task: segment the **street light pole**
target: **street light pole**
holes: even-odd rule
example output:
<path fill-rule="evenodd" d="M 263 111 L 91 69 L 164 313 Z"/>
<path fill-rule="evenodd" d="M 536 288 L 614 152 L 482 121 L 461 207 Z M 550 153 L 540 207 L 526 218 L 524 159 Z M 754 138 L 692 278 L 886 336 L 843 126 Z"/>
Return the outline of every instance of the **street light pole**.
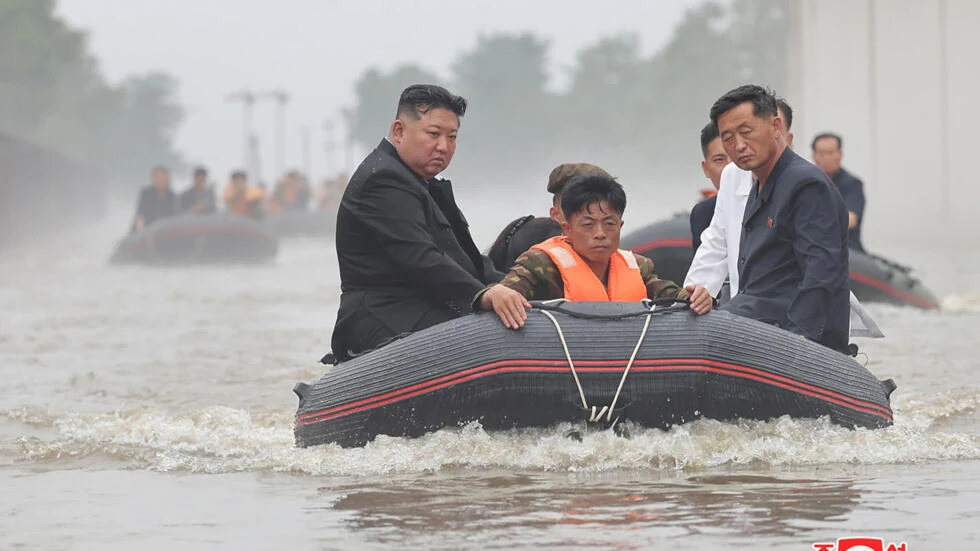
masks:
<path fill-rule="evenodd" d="M 289 99 L 288 93 L 280 89 L 261 92 L 255 96 L 259 99 L 269 98 L 276 102 L 275 122 L 276 132 L 276 141 L 275 145 L 276 153 L 276 173 L 273 179 L 279 178 L 285 171 L 284 165 L 285 161 L 285 106 Z"/>
<path fill-rule="evenodd" d="M 242 168 L 251 171 L 252 149 L 254 143 L 252 125 L 252 111 L 256 97 L 250 90 L 245 89 L 240 91 L 227 94 L 225 99 L 229 102 L 241 102 L 243 106 L 243 155 Z"/>

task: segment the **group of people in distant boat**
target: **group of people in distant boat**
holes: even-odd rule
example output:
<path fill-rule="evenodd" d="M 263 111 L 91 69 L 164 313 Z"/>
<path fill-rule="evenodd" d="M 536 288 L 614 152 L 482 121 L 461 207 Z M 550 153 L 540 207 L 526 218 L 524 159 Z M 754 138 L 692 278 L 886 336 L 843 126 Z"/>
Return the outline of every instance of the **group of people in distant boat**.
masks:
<path fill-rule="evenodd" d="M 741 86 L 724 94 L 710 107 L 710 122 L 702 133 L 703 170 L 718 190 L 717 200 L 696 207 L 691 232 L 702 241 L 684 285 L 658 278 L 652 260 L 618 248 L 627 198 L 623 186 L 603 168 L 584 163 L 563 164 L 553 170 L 547 188 L 553 199 L 549 219 L 526 217 L 509 224 L 487 257 L 476 247 L 449 181 L 436 177 L 447 169 L 454 154 L 466 100 L 439 86 L 420 84 L 403 90 L 390 131 L 354 172 L 339 204 L 336 243 L 342 292 L 331 344 L 334 361 L 343 361 L 379 347 L 398 337 L 477 311 L 494 311 L 506 327 L 517 330 L 524 326 L 531 300 L 632 301 L 670 297 L 686 300 L 698 316 L 717 306 L 719 280 L 731 279 L 732 300 L 725 308 L 733 313 L 775 325 L 840 352 L 847 352 L 854 300 L 848 284 L 848 243 L 858 237 L 865 200 L 844 197 L 861 192 L 861 183 L 840 168 L 840 137 L 830 134 L 818 136 L 813 143 L 815 166 L 792 151 L 791 108 L 771 91 L 758 85 Z M 536 238 L 522 251 L 507 250 L 522 231 Z"/>
<path fill-rule="evenodd" d="M 137 233 L 160 219 L 174 216 L 208 214 L 218 211 L 215 187 L 208 179 L 208 170 L 202 166 L 194 169 L 190 187 L 178 195 L 172 190 L 169 169 L 158 165 L 151 172 L 151 184 L 141 190 L 130 232 Z M 290 171 L 277 181 L 272 193 L 268 197 L 262 184 L 254 185 L 249 183 L 247 172 L 235 170 L 231 174 L 222 196 L 225 210 L 230 213 L 258 220 L 267 215 L 273 216 L 289 211 L 309 211 L 312 195 L 310 185 L 305 175 L 298 171 Z M 346 176 L 340 175 L 324 182 L 316 197 L 316 207 L 321 210 L 328 210 L 336 207 L 336 199 L 346 184 Z"/>

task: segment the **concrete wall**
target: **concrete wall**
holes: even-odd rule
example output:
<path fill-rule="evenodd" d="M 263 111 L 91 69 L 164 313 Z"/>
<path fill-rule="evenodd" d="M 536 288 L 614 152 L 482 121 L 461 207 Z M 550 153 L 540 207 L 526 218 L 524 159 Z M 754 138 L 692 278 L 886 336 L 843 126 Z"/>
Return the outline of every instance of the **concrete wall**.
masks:
<path fill-rule="evenodd" d="M 791 2 L 789 99 L 797 114 L 794 121 L 797 151 L 810 158 L 810 139 L 821 131 L 835 131 L 844 137 L 844 166 L 864 179 L 869 206 L 866 214 L 865 241 L 873 250 L 875 242 L 913 241 L 924 242 L 980 232 L 980 217 L 975 214 L 974 188 L 979 179 L 973 167 L 974 135 L 980 124 L 980 63 L 976 62 L 980 47 L 980 3 L 973 0 L 796 0 Z"/>

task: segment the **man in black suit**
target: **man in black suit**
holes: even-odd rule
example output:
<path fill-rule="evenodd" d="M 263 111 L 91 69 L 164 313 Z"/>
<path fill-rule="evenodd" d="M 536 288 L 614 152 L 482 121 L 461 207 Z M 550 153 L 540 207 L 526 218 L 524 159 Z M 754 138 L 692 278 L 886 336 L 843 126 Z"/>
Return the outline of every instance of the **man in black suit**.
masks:
<path fill-rule="evenodd" d="M 420 330 L 471 312 L 471 301 L 486 285 L 504 278 L 473 243 L 467 222 L 456 203 L 450 181 L 435 178 L 448 167 L 455 150 L 460 118 L 466 110 L 466 100 L 434 85 L 414 85 L 403 90 L 390 132 L 360 165 L 351 178 L 339 206 L 336 238 L 342 293 L 332 340 L 332 352 L 339 361 L 378 347 L 401 334 Z"/>
<path fill-rule="evenodd" d="M 717 127 L 712 121 L 702 128 L 700 135 L 701 147 L 704 159 L 701 164 L 704 175 L 710 180 L 715 190 L 719 189 L 722 170 L 729 164 L 730 160 L 721 143 Z M 693 249 L 696 253 L 701 243 L 700 237 L 703 231 L 710 225 L 714 212 L 717 199 L 716 194 L 698 203 L 693 207 L 690 216 Z"/>
<path fill-rule="evenodd" d="M 848 211 L 849 246 L 861 252 L 865 252 L 861 239 L 861 230 L 866 202 L 863 182 L 841 166 L 842 152 L 842 137 L 832 133 L 823 133 L 816 136 L 812 142 L 813 159 L 815 164 L 829 176 L 843 197 Z"/>
<path fill-rule="evenodd" d="M 847 235 L 848 215 L 841 194 L 823 171 L 794 153 L 784 140 L 785 125 L 778 113 L 775 95 L 760 86 L 746 85 L 726 93 L 711 107 L 710 116 L 717 126 L 726 151 L 739 168 L 752 172 L 754 180 L 743 218 L 738 264 L 740 290 L 727 308 L 734 313 L 773 324 L 839 351 L 846 352 L 849 326 L 849 296 Z"/>

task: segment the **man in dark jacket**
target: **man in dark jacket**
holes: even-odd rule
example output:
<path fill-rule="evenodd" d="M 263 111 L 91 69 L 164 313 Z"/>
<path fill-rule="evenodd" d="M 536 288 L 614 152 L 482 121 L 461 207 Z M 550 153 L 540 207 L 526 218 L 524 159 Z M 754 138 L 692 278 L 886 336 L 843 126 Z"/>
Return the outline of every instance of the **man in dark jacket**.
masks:
<path fill-rule="evenodd" d="M 711 120 L 717 124 L 726 151 L 739 168 L 752 172 L 755 179 L 747 203 L 743 220 L 738 263 L 740 290 L 727 308 L 733 313 L 770 323 L 839 351 L 846 352 L 849 326 L 849 284 L 848 277 L 847 212 L 842 197 L 826 174 L 788 148 L 784 138 L 784 124 L 777 112 L 776 99 L 770 91 L 756 85 L 746 85 L 726 93 L 710 109 Z"/>
<path fill-rule="evenodd" d="M 704 159 L 701 164 L 704 175 L 710 180 L 715 190 L 719 189 L 721 174 L 730 161 L 722 145 L 717 128 L 713 122 L 709 122 L 702 129 L 700 135 L 701 147 Z M 710 225 L 714 212 L 717 199 L 717 195 L 713 195 L 693 206 L 690 216 L 690 223 L 692 235 L 692 246 L 695 253 L 700 246 L 701 242 L 700 238 L 703 231 Z"/>
<path fill-rule="evenodd" d="M 152 184 L 142 189 L 139 198 L 135 216 L 129 233 L 138 233 L 159 219 L 178 215 L 177 197 L 171 189 L 169 172 L 166 168 L 159 166 L 152 170 Z"/>
<path fill-rule="evenodd" d="M 191 187 L 183 192 L 179 198 L 181 212 L 185 214 L 210 214 L 216 212 L 216 202 L 214 189 L 208 185 L 207 179 L 208 173 L 206 168 L 202 167 L 196 167 L 193 173 L 193 179 Z"/>
<path fill-rule="evenodd" d="M 467 222 L 456 203 L 450 181 L 435 178 L 448 167 L 455 150 L 460 118 L 465 112 L 466 100 L 434 85 L 413 85 L 404 90 L 389 134 L 355 171 L 344 193 L 338 212 L 336 239 L 342 293 L 331 345 L 338 361 L 377 347 L 398 335 L 420 330 L 471 312 L 472 298 L 488 284 L 503 278 L 474 244 Z"/>
<path fill-rule="evenodd" d="M 866 202 L 863 182 L 841 167 L 842 153 L 842 139 L 839 135 L 830 133 L 823 133 L 816 136 L 812 142 L 813 159 L 815 164 L 828 175 L 844 199 L 848 212 L 848 230 L 849 246 L 859 251 L 865 252 L 861 240 L 861 230 Z"/>

